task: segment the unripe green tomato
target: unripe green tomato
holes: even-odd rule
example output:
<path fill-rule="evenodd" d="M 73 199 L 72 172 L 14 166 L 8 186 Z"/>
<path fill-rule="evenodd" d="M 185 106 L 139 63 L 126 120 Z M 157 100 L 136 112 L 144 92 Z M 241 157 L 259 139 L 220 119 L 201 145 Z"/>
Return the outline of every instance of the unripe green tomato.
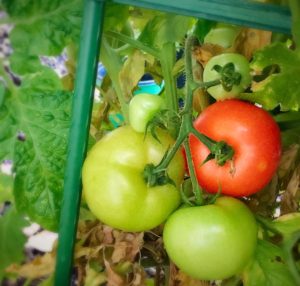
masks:
<path fill-rule="evenodd" d="M 226 91 L 221 84 L 211 87 L 207 89 L 208 93 L 217 100 L 222 100 L 227 99 L 234 98 L 246 89 L 250 84 L 252 79 L 250 72 L 250 66 L 247 58 L 242 55 L 235 53 L 225 53 L 213 57 L 208 61 L 204 69 L 203 76 L 203 80 L 204 82 L 217 80 L 221 79 L 221 75 L 213 67 L 217 65 L 223 67 L 229 63 L 233 63 L 235 71 L 241 74 L 241 80 L 238 85 L 234 85 L 230 91 Z"/>
<path fill-rule="evenodd" d="M 181 208 L 173 213 L 168 219 L 165 225 L 163 233 L 163 239 L 166 250 L 170 258 L 181 270 L 195 279 L 206 280 L 218 280 L 225 279 L 238 274 L 251 262 L 257 243 L 257 225 L 253 215 L 246 205 L 237 199 L 230 197 L 219 197 L 214 204 L 202 206 Z"/>
<path fill-rule="evenodd" d="M 137 132 L 145 132 L 146 127 L 148 122 L 153 118 L 156 113 L 162 109 L 164 104 L 164 100 L 160 96 L 156 95 L 148 94 L 136 94 L 131 100 L 129 104 L 129 122 L 132 128 Z"/>
<path fill-rule="evenodd" d="M 159 142 L 150 134 L 144 135 L 144 134 L 136 132 L 129 126 L 124 126 L 118 128 L 107 134 L 92 147 L 87 156 L 84 163 L 82 172 L 83 190 L 86 202 L 92 213 L 102 222 L 112 227 L 126 231 L 142 231 L 149 230 L 163 223 L 167 218 L 180 204 L 180 186 L 184 178 L 184 161 L 181 151 L 177 152 L 167 168 L 167 173 L 174 183 L 150 187 L 144 179 L 143 174 L 144 169 L 147 164 L 151 164 L 158 165 L 161 161 L 169 147 L 174 144 L 174 140 L 166 132 L 159 130 L 158 134 Z"/>
<path fill-rule="evenodd" d="M 224 48 L 228 48 L 232 46 L 236 38 L 240 31 L 240 28 L 236 26 L 227 24 L 218 24 L 216 27 L 211 29 L 207 34 L 204 39 L 204 43 L 208 43 L 216 45 L 218 45 Z"/>

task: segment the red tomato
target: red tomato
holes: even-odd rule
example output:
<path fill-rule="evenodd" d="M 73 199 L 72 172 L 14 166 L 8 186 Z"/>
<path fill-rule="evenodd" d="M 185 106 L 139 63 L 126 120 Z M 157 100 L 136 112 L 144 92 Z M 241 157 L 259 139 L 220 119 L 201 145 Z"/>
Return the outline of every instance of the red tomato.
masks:
<path fill-rule="evenodd" d="M 256 193 L 266 186 L 274 174 L 278 166 L 281 153 L 281 147 L 280 130 L 276 123 L 268 112 L 252 104 L 238 100 L 227 100 L 217 102 L 208 107 L 196 120 L 194 123 L 195 128 L 202 133 L 217 141 L 225 140 L 235 151 L 233 162 L 233 166 L 229 161 L 223 166 L 216 165 L 215 160 L 211 160 L 206 163 L 201 165 L 209 153 L 208 148 L 201 143 L 195 136 L 190 135 L 190 145 L 197 178 L 200 185 L 208 192 L 215 193 L 220 189 L 222 193 L 237 197 L 247 196 Z M 234 170 L 233 174 L 230 170 Z"/>

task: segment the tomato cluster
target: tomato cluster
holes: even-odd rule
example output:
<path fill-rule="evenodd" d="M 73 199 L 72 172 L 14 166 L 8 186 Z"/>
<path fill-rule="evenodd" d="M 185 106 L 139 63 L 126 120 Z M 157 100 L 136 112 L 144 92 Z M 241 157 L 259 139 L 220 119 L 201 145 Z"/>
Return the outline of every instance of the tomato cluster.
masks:
<path fill-rule="evenodd" d="M 160 130 L 155 139 L 149 132 L 145 134 L 146 126 L 155 115 L 165 107 L 161 96 L 145 94 L 134 96 L 129 106 L 129 126 L 120 127 L 106 135 L 90 150 L 83 167 L 83 186 L 85 198 L 89 207 L 98 219 L 111 226 L 126 231 L 145 231 L 164 223 L 163 239 L 166 250 L 170 258 L 180 269 L 194 278 L 203 279 L 224 279 L 240 273 L 252 259 L 256 247 L 257 235 L 257 225 L 253 214 L 243 202 L 235 197 L 249 196 L 263 189 L 270 181 L 278 166 L 281 152 L 280 130 L 270 114 L 256 105 L 232 98 L 247 88 L 251 81 L 249 63 L 243 56 L 229 53 L 213 57 L 206 65 L 203 76 L 205 81 L 220 83 L 215 86 L 210 86 L 207 90 L 217 101 L 204 110 L 194 122 L 193 130 L 185 142 L 189 142 L 190 160 L 188 173 L 186 169 L 185 153 L 179 147 L 165 168 L 160 168 L 172 152 L 168 150 L 175 142 L 167 133 Z M 185 175 L 196 175 L 199 186 L 206 192 L 220 194 L 214 202 L 205 205 L 181 206 L 180 190 Z M 214 158 L 227 150 L 233 150 L 232 155 L 223 165 Z M 200 140 L 204 136 L 210 147 Z M 225 141 L 223 145 L 217 144 Z"/>

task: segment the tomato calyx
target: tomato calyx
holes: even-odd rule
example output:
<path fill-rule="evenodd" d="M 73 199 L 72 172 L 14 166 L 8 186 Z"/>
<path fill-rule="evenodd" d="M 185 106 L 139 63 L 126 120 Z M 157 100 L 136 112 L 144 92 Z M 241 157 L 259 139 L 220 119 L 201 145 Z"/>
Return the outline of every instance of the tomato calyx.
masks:
<path fill-rule="evenodd" d="M 166 169 L 164 170 L 158 171 L 160 172 L 154 171 L 156 170 L 156 166 L 153 164 L 147 164 L 144 169 L 143 172 L 143 177 L 148 187 L 160 186 L 164 185 L 169 184 L 175 185 L 174 181 L 170 178 L 168 174 Z"/>
<path fill-rule="evenodd" d="M 221 166 L 225 165 L 226 162 L 230 160 L 233 160 L 234 150 L 233 148 L 224 141 L 220 141 L 215 143 L 211 145 L 211 151 L 204 161 L 203 161 L 202 165 L 209 161 L 210 160 L 214 159 L 219 166 Z"/>
<path fill-rule="evenodd" d="M 214 65 L 212 69 L 216 71 L 220 76 L 220 81 L 225 91 L 229 92 L 230 91 L 231 91 L 234 85 L 240 85 L 242 77 L 241 73 L 237 72 L 233 63 L 231 62 L 229 63 L 228 63 L 223 66 L 218 65 Z"/>

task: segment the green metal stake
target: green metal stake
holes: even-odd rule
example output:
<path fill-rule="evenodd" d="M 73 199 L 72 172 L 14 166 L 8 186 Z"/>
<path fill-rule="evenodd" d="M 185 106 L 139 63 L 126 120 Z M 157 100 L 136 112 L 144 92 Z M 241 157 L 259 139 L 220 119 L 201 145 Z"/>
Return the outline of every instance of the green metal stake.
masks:
<path fill-rule="evenodd" d="M 79 57 L 76 74 L 75 91 L 73 100 L 72 121 L 69 137 L 69 143 L 64 185 L 64 191 L 61 214 L 55 276 L 54 286 L 65 286 L 70 285 L 71 272 L 73 260 L 73 253 L 75 240 L 81 193 L 81 169 L 85 157 L 87 146 L 87 142 L 94 92 L 99 52 L 100 42 L 104 12 L 104 0 L 85 0 L 81 35 L 80 44 Z"/>
<path fill-rule="evenodd" d="M 267 3 L 259 3 L 254 1 L 244 0 L 184 0 L 186 1 L 178 0 L 113 0 L 113 2 L 146 8 L 183 15 L 191 16 L 196 18 L 200 18 L 245 26 L 290 34 L 291 30 L 291 14 L 288 7 Z"/>

